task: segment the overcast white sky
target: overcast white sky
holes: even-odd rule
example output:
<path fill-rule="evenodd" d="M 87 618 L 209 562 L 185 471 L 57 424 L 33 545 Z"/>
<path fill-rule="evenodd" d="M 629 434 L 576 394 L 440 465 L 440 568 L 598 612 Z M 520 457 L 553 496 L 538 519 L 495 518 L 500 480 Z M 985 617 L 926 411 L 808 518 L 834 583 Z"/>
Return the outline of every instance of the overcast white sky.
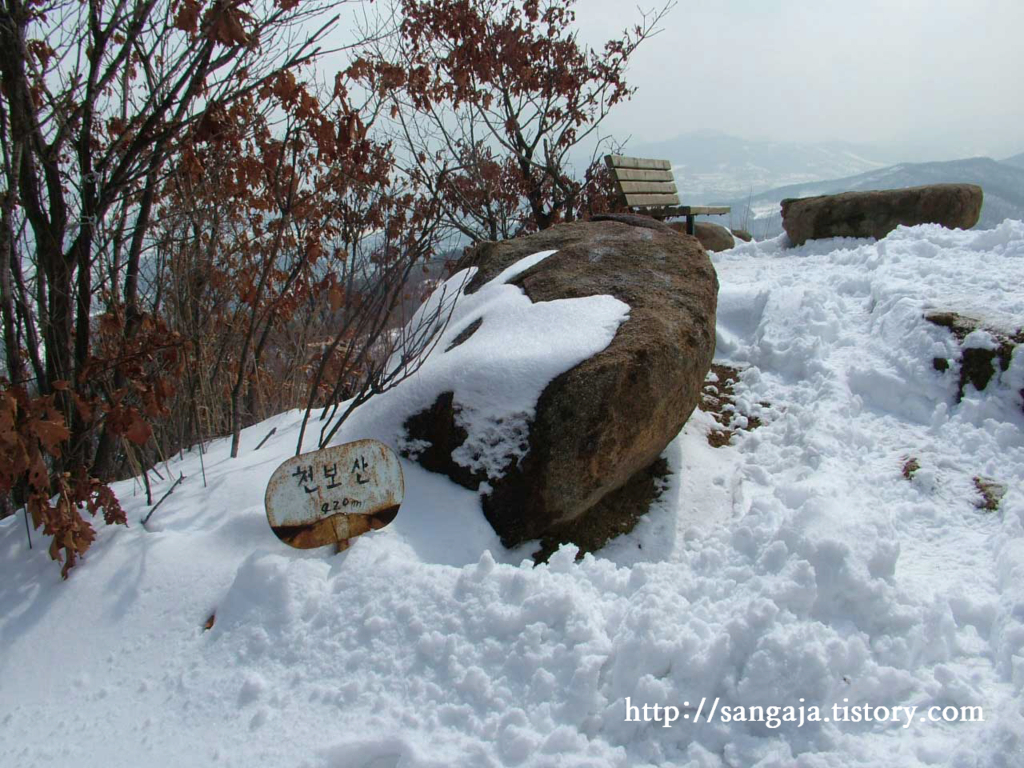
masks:
<path fill-rule="evenodd" d="M 694 131 L 712 130 L 747 138 L 922 143 L 949 157 L 988 154 L 998 159 L 1024 150 L 1024 0 L 729 0 L 707 1 L 681 0 L 664 22 L 664 31 L 638 50 L 628 80 L 639 88 L 632 101 L 617 108 L 605 124 L 615 136 L 631 135 L 637 140 L 659 140 Z M 581 37 L 596 47 L 639 17 L 636 5 L 628 0 L 579 0 L 576 7 Z M 657 0 L 640 0 L 645 9 Z"/>

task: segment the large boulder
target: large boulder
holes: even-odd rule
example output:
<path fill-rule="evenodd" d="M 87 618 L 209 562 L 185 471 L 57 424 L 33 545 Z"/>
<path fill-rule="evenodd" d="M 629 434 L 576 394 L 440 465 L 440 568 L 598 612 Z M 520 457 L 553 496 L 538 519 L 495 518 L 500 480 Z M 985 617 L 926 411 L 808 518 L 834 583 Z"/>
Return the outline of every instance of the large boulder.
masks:
<path fill-rule="evenodd" d="M 632 213 L 603 213 L 592 216 L 591 222 L 612 221 L 628 224 L 635 227 L 650 229 L 661 232 L 676 231 L 671 225 L 647 215 Z"/>
<path fill-rule="evenodd" d="M 717 252 L 727 250 L 735 247 L 735 240 L 730 230 L 721 225 L 705 221 L 695 221 L 694 226 L 694 235 L 707 251 Z M 686 222 L 672 222 L 668 225 L 675 231 L 686 234 Z"/>
<path fill-rule="evenodd" d="M 835 237 L 882 238 L 900 225 L 911 226 L 926 223 L 936 223 L 948 228 L 970 229 L 979 221 L 984 193 L 980 186 L 969 184 L 937 184 L 902 189 L 855 192 L 782 200 L 781 205 L 783 227 L 793 245 L 801 245 L 808 240 Z"/>
<path fill-rule="evenodd" d="M 420 447 L 415 457 L 421 464 L 481 493 L 484 513 L 507 547 L 554 534 L 593 550 L 611 536 L 629 529 L 652 497 L 659 457 L 697 406 L 714 351 L 718 279 L 706 253 L 694 237 L 679 235 L 660 223 L 643 218 L 636 222 L 613 220 L 564 224 L 515 240 L 482 243 L 469 251 L 456 268 L 477 267 L 477 273 L 464 289 L 471 295 L 513 264 L 540 251 L 557 251 L 511 279 L 535 303 L 609 294 L 629 306 L 629 313 L 606 348 L 548 382 L 537 400 L 523 455 L 507 464 L 500 477 L 475 471 L 452 458 L 466 439 L 451 392 L 441 394 L 431 407 L 404 422 L 409 443 Z"/>

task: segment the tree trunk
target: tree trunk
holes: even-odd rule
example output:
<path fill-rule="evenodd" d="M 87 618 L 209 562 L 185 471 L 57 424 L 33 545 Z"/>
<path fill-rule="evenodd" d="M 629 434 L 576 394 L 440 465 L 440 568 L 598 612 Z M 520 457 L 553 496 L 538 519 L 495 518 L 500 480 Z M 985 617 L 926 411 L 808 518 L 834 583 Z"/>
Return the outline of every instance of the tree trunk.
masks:
<path fill-rule="evenodd" d="M 23 385 L 25 381 L 25 369 L 22 359 L 15 320 L 13 292 L 11 284 L 11 262 L 14 257 L 13 248 L 13 188 L 9 185 L 0 202 L 0 319 L 3 323 L 5 359 L 9 378 L 16 385 Z"/>

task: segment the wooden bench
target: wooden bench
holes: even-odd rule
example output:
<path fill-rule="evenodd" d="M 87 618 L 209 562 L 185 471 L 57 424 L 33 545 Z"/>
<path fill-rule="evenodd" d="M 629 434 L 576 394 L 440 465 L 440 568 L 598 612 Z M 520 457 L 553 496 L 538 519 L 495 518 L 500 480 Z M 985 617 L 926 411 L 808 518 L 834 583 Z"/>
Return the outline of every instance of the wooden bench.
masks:
<path fill-rule="evenodd" d="M 627 207 L 660 220 L 668 218 L 686 216 L 686 233 L 694 235 L 694 220 L 697 215 L 721 215 L 729 213 L 732 208 L 723 206 L 680 206 L 670 162 L 665 160 L 638 158 L 610 154 L 605 156 L 605 161 Z"/>

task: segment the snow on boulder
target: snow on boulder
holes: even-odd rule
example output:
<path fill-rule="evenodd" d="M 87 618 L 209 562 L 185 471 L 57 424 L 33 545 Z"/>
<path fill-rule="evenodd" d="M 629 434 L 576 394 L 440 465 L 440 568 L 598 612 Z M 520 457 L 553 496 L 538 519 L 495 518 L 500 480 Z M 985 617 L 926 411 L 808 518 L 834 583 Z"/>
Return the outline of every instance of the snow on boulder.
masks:
<path fill-rule="evenodd" d="M 601 546 L 608 538 L 630 529 L 653 497 L 658 459 L 696 407 L 714 353 L 717 277 L 703 248 L 692 238 L 678 236 L 666 227 L 602 221 L 565 224 L 519 239 L 477 245 L 458 266 L 476 268 L 462 301 L 476 301 L 499 281 L 519 288 L 531 308 L 566 306 L 600 297 L 628 307 L 629 314 L 609 342 L 555 375 L 535 374 L 536 400 L 493 420 L 483 432 L 466 398 L 472 388 L 459 381 L 454 388 L 440 390 L 431 405 L 405 420 L 407 452 L 423 465 L 481 493 L 486 517 L 507 547 L 548 535 L 578 544 L 584 551 Z M 533 327 L 528 340 L 504 318 L 483 312 L 463 315 L 451 354 L 487 335 L 487 347 L 513 353 L 523 344 L 538 346 L 543 357 L 556 341 L 586 333 L 591 318 L 568 310 L 547 326 Z M 479 357 L 465 375 L 486 393 L 496 391 L 514 373 Z M 555 252 L 524 268 L 535 253 Z"/>
<path fill-rule="evenodd" d="M 983 200 L 982 187 L 970 184 L 937 184 L 902 189 L 863 191 L 782 200 L 781 205 L 783 227 L 792 244 L 798 246 L 812 239 L 845 237 L 881 239 L 900 225 L 911 226 L 928 223 L 939 224 L 950 229 L 969 229 L 978 223 Z"/>

